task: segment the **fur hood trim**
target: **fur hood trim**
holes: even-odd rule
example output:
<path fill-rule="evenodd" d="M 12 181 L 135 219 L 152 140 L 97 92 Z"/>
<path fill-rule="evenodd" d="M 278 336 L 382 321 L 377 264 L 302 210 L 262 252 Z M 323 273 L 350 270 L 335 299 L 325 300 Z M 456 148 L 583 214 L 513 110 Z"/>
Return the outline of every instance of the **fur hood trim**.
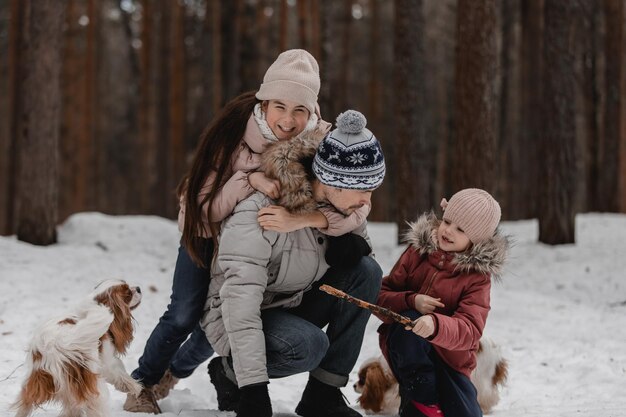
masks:
<path fill-rule="evenodd" d="M 456 269 L 464 273 L 475 272 L 483 274 L 489 274 L 498 281 L 501 277 L 503 266 L 506 259 L 510 246 L 510 237 L 500 234 L 499 228 L 493 237 L 486 241 L 477 244 L 473 244 L 470 251 L 455 253 L 452 262 L 456 265 Z M 436 238 L 436 232 L 440 222 L 436 217 L 434 212 L 422 214 L 415 222 L 408 222 L 410 228 L 405 235 L 405 241 L 418 251 L 421 254 L 431 254 L 439 249 Z"/>
<path fill-rule="evenodd" d="M 270 144 L 262 154 L 262 161 L 261 166 L 267 178 L 276 179 L 280 182 L 281 196 L 277 201 L 278 205 L 285 207 L 291 213 L 299 214 L 313 212 L 318 207 L 313 198 L 312 186 L 308 177 L 304 164 L 307 159 L 312 159 L 323 137 L 316 131 L 309 132 L 305 131 L 298 136 L 288 141 L 281 141 Z"/>

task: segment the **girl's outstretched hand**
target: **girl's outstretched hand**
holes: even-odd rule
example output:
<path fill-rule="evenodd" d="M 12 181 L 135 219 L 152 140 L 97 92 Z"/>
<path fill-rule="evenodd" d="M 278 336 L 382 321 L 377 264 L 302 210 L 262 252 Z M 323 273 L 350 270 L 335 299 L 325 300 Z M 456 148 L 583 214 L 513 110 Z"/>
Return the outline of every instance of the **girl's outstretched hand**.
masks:
<path fill-rule="evenodd" d="M 415 306 L 416 310 L 422 314 L 428 314 L 434 312 L 435 308 L 439 307 L 442 308 L 446 306 L 441 302 L 441 298 L 434 298 L 430 296 L 422 294 L 417 294 L 415 298 Z"/>
<path fill-rule="evenodd" d="M 280 185 L 279 181 L 267 178 L 263 172 L 253 172 L 248 175 L 248 181 L 251 187 L 263 193 L 269 197 L 273 199 L 278 199 L 280 196 Z"/>
<path fill-rule="evenodd" d="M 258 215 L 258 221 L 261 227 L 265 230 L 275 231 L 281 233 L 286 233 L 300 229 L 303 227 L 299 216 L 289 213 L 284 207 L 280 206 L 270 205 L 259 210 Z"/>
<path fill-rule="evenodd" d="M 297 214 L 293 214 L 283 207 L 275 205 L 270 205 L 259 210 L 258 215 L 258 221 L 261 227 L 265 230 L 269 230 L 281 233 L 286 233 L 302 229 L 307 227 L 314 228 L 325 228 L 329 226 L 326 217 L 318 209 L 310 213 Z"/>
<path fill-rule="evenodd" d="M 413 327 L 406 327 L 407 330 L 410 330 L 417 335 L 426 338 L 430 337 L 434 333 L 435 329 L 435 325 L 433 317 L 430 315 L 424 315 L 415 320 Z"/>

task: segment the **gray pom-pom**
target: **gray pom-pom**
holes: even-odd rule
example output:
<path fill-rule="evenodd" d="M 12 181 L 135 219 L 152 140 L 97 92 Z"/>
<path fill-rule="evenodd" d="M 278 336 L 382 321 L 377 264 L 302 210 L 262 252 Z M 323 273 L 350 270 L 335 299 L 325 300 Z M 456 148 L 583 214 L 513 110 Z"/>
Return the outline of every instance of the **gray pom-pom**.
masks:
<path fill-rule="evenodd" d="M 347 134 L 356 134 L 361 132 L 366 125 L 367 121 L 363 114 L 355 110 L 347 110 L 339 115 L 336 121 L 337 127 L 340 132 Z"/>

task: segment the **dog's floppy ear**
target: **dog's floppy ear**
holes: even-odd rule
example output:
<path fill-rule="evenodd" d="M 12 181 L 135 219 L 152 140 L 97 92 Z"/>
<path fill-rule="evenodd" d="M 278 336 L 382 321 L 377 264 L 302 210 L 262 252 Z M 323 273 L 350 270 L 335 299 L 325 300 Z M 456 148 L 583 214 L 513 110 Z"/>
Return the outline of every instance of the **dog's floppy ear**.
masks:
<path fill-rule="evenodd" d="M 370 410 L 377 412 L 381 411 L 385 393 L 389 386 L 386 375 L 384 370 L 379 362 L 373 362 L 365 368 L 366 375 L 362 393 L 358 400 L 363 409 Z"/>
<path fill-rule="evenodd" d="M 99 304 L 107 306 L 113 314 L 114 318 L 109 328 L 109 337 L 117 352 L 121 354 L 125 353 L 127 348 L 132 340 L 133 336 L 132 316 L 130 308 L 130 303 L 132 299 L 132 292 L 130 288 L 127 284 L 120 284 L 107 289 L 95 297 L 95 301 Z"/>

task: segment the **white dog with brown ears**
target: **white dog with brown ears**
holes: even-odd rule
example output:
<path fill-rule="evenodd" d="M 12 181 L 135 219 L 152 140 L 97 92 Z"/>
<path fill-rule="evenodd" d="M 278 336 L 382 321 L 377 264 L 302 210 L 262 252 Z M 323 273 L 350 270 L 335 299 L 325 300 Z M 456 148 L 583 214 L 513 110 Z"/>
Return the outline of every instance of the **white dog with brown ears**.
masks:
<path fill-rule="evenodd" d="M 355 391 L 361 394 L 358 401 L 367 414 L 394 415 L 398 414 L 400 406 L 399 386 L 385 358 L 381 356 L 365 360 L 358 371 L 358 380 L 354 385 Z M 507 377 L 508 367 L 507 362 L 502 356 L 499 346 L 489 338 L 483 337 L 480 341 L 477 357 L 477 365 L 470 377 L 478 392 L 478 401 L 483 413 L 488 414 L 499 401 L 500 397 L 499 392 L 500 388 L 504 386 Z"/>
<path fill-rule="evenodd" d="M 140 305 L 141 295 L 140 287 L 130 287 L 126 282 L 119 280 L 108 280 L 99 284 L 86 301 L 69 314 L 46 322 L 35 333 L 30 345 L 27 357 L 28 372 L 17 401 L 12 407 L 17 410 L 16 417 L 28 417 L 34 408 L 48 402 L 57 402 L 62 405 L 62 417 L 108 417 L 108 392 L 105 381 L 121 391 L 138 395 L 143 387 L 129 375 L 119 357 L 124 354 L 133 338 L 133 330 L 131 310 Z"/>

